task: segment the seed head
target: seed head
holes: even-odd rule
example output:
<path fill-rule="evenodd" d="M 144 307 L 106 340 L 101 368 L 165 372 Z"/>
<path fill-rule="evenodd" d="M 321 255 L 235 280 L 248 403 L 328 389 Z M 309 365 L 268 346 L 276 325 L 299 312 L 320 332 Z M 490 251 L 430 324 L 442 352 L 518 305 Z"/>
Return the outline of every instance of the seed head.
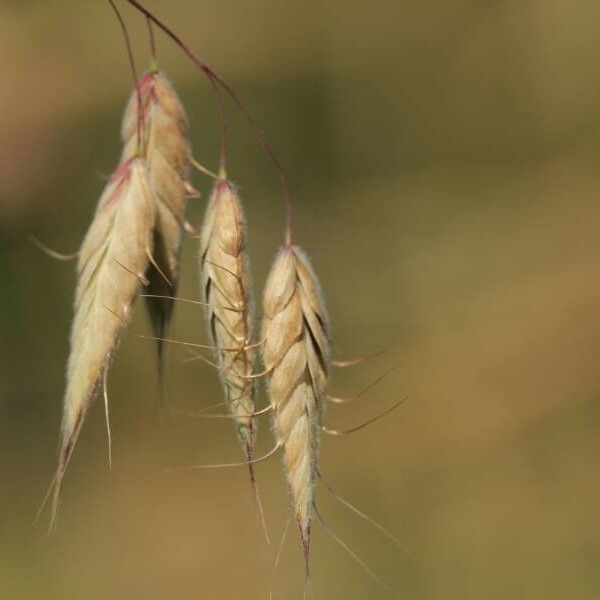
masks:
<path fill-rule="evenodd" d="M 246 245 L 246 226 L 240 199 L 232 183 L 222 180 L 216 183 L 206 210 L 200 241 L 200 268 L 201 288 L 204 300 L 208 305 L 206 312 L 209 335 L 217 349 L 215 353 L 221 370 L 221 378 L 228 410 L 235 416 L 237 435 L 244 448 L 247 458 L 252 459 L 255 445 L 256 429 L 256 419 L 246 416 L 254 413 L 255 407 L 254 397 L 255 387 L 249 377 L 252 373 L 255 360 L 255 351 L 249 347 L 251 334 L 251 295 L 249 279 L 249 263 Z"/>
<path fill-rule="evenodd" d="M 70 352 L 67 370 L 67 385 L 64 399 L 58 467 L 55 482 L 52 512 L 52 523 L 56 516 L 61 483 L 75 443 L 96 390 L 116 348 L 120 332 L 129 321 L 131 308 L 148 265 L 155 216 L 153 196 L 144 159 L 134 159 L 120 165 L 107 184 L 98 204 L 94 218 L 80 249 L 77 270 L 77 285 L 74 304 L 75 314 L 71 333 Z"/>
<path fill-rule="evenodd" d="M 266 284 L 263 301 L 264 314 L 263 329 L 263 362 L 268 375 L 269 399 L 272 409 L 272 423 L 277 441 L 283 449 L 283 458 L 292 504 L 299 527 L 307 562 L 310 543 L 310 529 L 315 507 L 315 489 L 318 476 L 318 456 L 324 410 L 324 395 L 327 382 L 330 348 L 329 329 L 325 305 L 317 278 L 306 256 L 298 246 L 288 245 L 279 250 Z"/>
<path fill-rule="evenodd" d="M 124 146 L 122 156 L 125 160 L 137 155 L 146 157 L 156 210 L 153 264 L 149 265 L 146 275 L 149 282 L 148 296 L 175 296 L 180 274 L 180 255 L 185 219 L 185 210 L 191 187 L 189 183 L 190 151 L 187 118 L 183 107 L 175 91 L 163 73 L 152 71 L 145 74 L 138 84 L 142 110 L 141 121 L 139 115 L 137 91 L 132 94 L 124 114 L 121 131 Z M 164 338 L 172 316 L 174 301 L 167 298 L 147 297 L 146 301 L 155 336 L 159 338 Z M 158 340 L 159 360 L 162 355 L 162 341 Z M 142 138 L 138 140 L 138 125 L 141 125 Z"/>

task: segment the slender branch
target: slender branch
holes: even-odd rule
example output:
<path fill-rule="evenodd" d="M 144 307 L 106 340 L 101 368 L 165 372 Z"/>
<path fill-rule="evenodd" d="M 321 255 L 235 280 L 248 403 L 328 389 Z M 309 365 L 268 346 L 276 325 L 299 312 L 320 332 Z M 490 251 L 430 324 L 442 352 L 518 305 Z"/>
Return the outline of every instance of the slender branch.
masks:
<path fill-rule="evenodd" d="M 137 0 L 125 0 L 163 31 L 196 65 L 212 82 L 218 84 L 228 95 L 250 125 L 254 136 L 261 147 L 272 163 L 278 175 L 283 192 L 286 217 L 286 244 L 292 243 L 292 230 L 293 220 L 292 199 L 286 175 L 282 165 L 265 136 L 254 116 L 244 104 L 236 92 L 208 63 L 203 60 L 175 33 Z"/>
<path fill-rule="evenodd" d="M 157 51 L 156 40 L 152 22 L 147 16 L 146 19 L 147 23 L 150 45 L 151 55 L 153 63 L 153 67 L 157 69 Z"/>
<path fill-rule="evenodd" d="M 141 94 L 138 82 L 137 72 L 130 37 L 124 20 L 113 0 L 108 0 L 115 13 L 121 27 L 125 41 L 130 66 L 134 82 L 134 86 L 136 91 L 136 96 L 138 109 L 137 130 L 137 141 L 138 151 L 141 149 L 142 139 L 141 135 L 142 129 L 143 110 Z"/>

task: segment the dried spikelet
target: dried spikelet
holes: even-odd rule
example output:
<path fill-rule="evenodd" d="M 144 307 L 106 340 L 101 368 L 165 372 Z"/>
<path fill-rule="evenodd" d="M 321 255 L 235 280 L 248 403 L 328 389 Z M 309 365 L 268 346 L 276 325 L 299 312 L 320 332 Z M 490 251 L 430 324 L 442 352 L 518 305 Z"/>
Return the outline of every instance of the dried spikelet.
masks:
<path fill-rule="evenodd" d="M 264 294 L 263 358 L 269 381 L 269 400 L 272 408 L 273 426 L 277 442 L 283 449 L 283 457 L 292 505 L 300 530 L 305 556 L 308 561 L 311 522 L 315 511 L 315 487 L 318 474 L 318 455 L 324 411 L 324 398 L 330 359 L 329 329 L 325 305 L 316 276 L 305 255 L 297 246 L 290 245 L 280 248 L 268 278 Z"/>
<path fill-rule="evenodd" d="M 200 269 L 202 293 L 207 304 L 208 331 L 213 343 L 218 348 L 216 355 L 221 371 L 221 377 L 228 409 L 235 418 L 237 435 L 243 446 L 247 458 L 251 460 L 254 453 L 256 430 L 255 419 L 248 416 L 255 411 L 253 380 L 246 378 L 252 374 L 255 357 L 254 349 L 248 347 L 251 334 L 250 308 L 250 292 L 248 258 L 246 247 L 246 227 L 240 199 L 233 185 L 229 181 L 221 180 L 216 183 L 206 211 L 200 241 Z M 252 463 L 249 470 L 253 479 Z"/>
<path fill-rule="evenodd" d="M 140 145 L 137 138 L 139 114 L 137 92 L 132 94 L 123 117 L 121 136 L 124 144 L 122 159 L 126 160 L 132 157 L 139 151 L 147 161 L 151 185 L 154 192 L 156 215 L 154 235 L 154 264 L 150 264 L 146 274 L 149 284 L 147 292 L 149 296 L 176 296 L 180 270 L 180 252 L 185 221 L 185 210 L 191 187 L 188 182 L 190 162 L 190 149 L 187 118 L 183 107 L 170 83 L 162 73 L 153 71 L 144 75 L 138 84 L 142 106 L 142 139 Z M 146 297 L 146 303 L 156 338 L 164 338 L 172 316 L 174 301 L 168 298 Z M 162 366 L 162 341 L 158 340 L 159 365 Z"/>
<path fill-rule="evenodd" d="M 71 333 L 70 350 L 67 372 L 67 385 L 64 399 L 58 467 L 55 480 L 52 513 L 52 524 L 56 516 L 61 483 L 79 433 L 95 392 L 105 372 L 117 343 L 120 330 L 128 323 L 131 307 L 149 261 L 154 223 L 154 202 L 145 163 L 141 158 L 123 163 L 111 177 L 99 201 L 94 218 L 80 249 L 77 270 L 78 278 L 74 305 L 75 315 Z"/>

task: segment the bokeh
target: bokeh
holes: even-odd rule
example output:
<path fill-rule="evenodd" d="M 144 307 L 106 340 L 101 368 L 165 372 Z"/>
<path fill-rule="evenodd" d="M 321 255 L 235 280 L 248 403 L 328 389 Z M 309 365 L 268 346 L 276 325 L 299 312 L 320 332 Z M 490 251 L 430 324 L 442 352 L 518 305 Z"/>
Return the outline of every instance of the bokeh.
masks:
<path fill-rule="evenodd" d="M 352 395 L 387 370 L 398 367 L 360 401 L 328 410 L 327 425 L 340 428 L 356 426 L 406 396 L 406 404 L 386 418 L 350 436 L 324 439 L 321 471 L 338 492 L 397 536 L 408 550 L 402 552 L 320 487 L 319 504 L 326 521 L 390 587 L 385 592 L 315 523 L 311 563 L 315 598 L 439 600 L 498 599 L 589 600 L 600 598 L 600 485 L 597 480 L 600 454 L 600 70 L 600 4 L 591 0 L 431 0 L 427 2 L 334 0 L 147 1 L 154 9 L 237 89 L 258 119 L 288 172 L 295 199 L 297 240 L 307 249 L 322 280 L 332 320 L 336 357 L 348 358 L 388 348 L 389 354 L 333 375 L 332 391 Z M 162 412 L 153 343 L 138 336 L 150 333 L 141 302 L 115 357 L 108 381 L 115 464 L 109 472 L 102 405 L 94 404 L 66 478 L 57 532 L 46 538 L 47 514 L 31 525 L 54 471 L 75 276 L 73 264 L 54 261 L 29 243 L 29 233 L 61 252 L 73 252 L 81 241 L 107 174 L 118 160 L 118 123 L 132 84 L 120 30 L 107 2 L 2 0 L 0 10 L 0 412 L 0 599 L 251 598 L 301 598 L 304 572 L 297 532 L 291 527 L 278 571 L 272 574 L 277 544 L 290 511 L 279 460 L 258 465 L 258 477 L 273 541 L 267 547 L 258 525 L 245 469 L 166 473 L 170 467 L 241 459 L 231 423 L 181 418 L 173 412 L 199 409 L 221 400 L 216 373 L 170 346 Z M 230 104 L 230 175 L 240 186 L 246 206 L 257 296 L 283 233 L 283 213 L 277 179 L 246 125 Z M 158 54 L 189 111 L 195 157 L 215 169 L 218 152 L 218 114 L 209 84 L 162 35 Z M 197 306 L 180 305 L 171 336 L 206 344 L 203 315 Z M 139 72 L 149 63 L 145 22 L 121 2 L 132 35 Z M 197 297 L 197 242 L 186 240 L 181 297 Z M 267 420 L 261 424 L 260 452 L 273 444 Z M 190 202 L 190 221 L 200 223 L 204 199 Z M 199 174 L 194 180 L 206 199 L 211 182 Z"/>

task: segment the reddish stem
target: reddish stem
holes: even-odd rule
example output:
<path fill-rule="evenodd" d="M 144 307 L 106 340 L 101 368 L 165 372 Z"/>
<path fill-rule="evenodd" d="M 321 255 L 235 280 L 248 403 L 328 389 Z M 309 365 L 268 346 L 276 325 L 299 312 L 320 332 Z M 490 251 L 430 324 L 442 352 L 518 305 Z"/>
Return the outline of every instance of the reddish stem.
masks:
<path fill-rule="evenodd" d="M 167 26 L 156 17 L 137 0 L 124 0 L 143 14 L 164 32 L 196 65 L 209 79 L 213 85 L 217 84 L 226 92 L 248 122 L 258 143 L 271 161 L 278 175 L 283 192 L 286 215 L 286 243 L 292 243 L 292 223 L 293 219 L 292 202 L 286 175 L 281 163 L 268 142 L 265 135 L 253 115 L 244 104 L 234 89 L 213 69 L 204 61 Z M 223 103 L 220 94 L 219 102 Z"/>
<path fill-rule="evenodd" d="M 157 64 L 157 49 L 155 36 L 153 28 L 152 22 L 148 17 L 146 18 L 147 22 L 150 44 L 151 56 L 155 67 Z"/>
<path fill-rule="evenodd" d="M 129 62 L 131 69 L 135 87 L 138 110 L 137 129 L 137 144 L 139 150 L 141 148 L 142 140 L 143 107 L 140 89 L 138 83 L 138 79 L 132 47 L 130 37 L 125 23 L 122 16 L 113 0 L 108 0 L 117 17 L 121 27 L 125 41 L 128 55 Z"/>

